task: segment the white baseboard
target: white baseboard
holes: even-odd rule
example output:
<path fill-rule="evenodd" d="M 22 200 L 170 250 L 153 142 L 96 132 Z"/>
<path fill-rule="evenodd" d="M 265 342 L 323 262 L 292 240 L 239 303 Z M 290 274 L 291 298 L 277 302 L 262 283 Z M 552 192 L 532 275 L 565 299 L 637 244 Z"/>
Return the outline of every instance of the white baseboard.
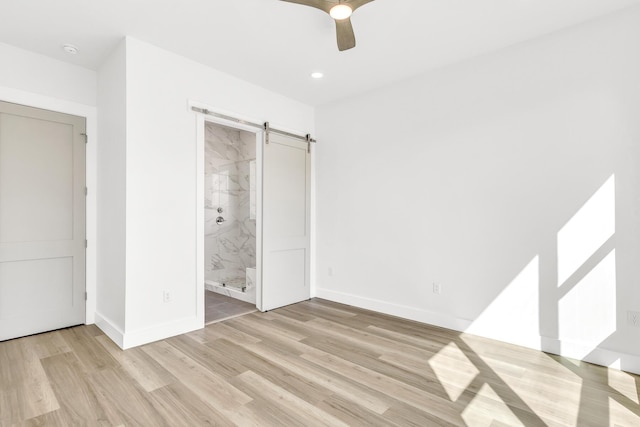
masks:
<path fill-rule="evenodd" d="M 555 338 L 543 337 L 531 337 L 527 340 L 521 339 L 517 342 L 504 341 L 512 344 L 519 345 L 542 351 L 621 370 L 640 375 L 640 356 L 616 352 L 611 350 L 600 348 L 589 348 L 583 345 L 565 340 L 561 341 Z M 359 296 L 325 289 L 317 288 L 317 297 L 328 300 L 403 318 L 449 329 L 461 332 L 465 332 L 472 325 L 472 321 L 434 312 Z M 485 338 L 501 340 L 491 334 L 483 333 L 476 334 Z"/>
<path fill-rule="evenodd" d="M 378 312 L 403 318 L 446 328 L 458 331 L 463 331 L 470 326 L 470 321 L 430 311 L 368 298 L 320 288 L 317 288 L 316 297 L 324 299 Z"/>
<path fill-rule="evenodd" d="M 97 312 L 95 314 L 95 322 L 96 326 L 100 329 L 115 343 L 121 348 L 123 348 L 124 338 L 124 333 L 119 328 L 114 325 L 112 321 L 108 319 L 104 316 Z"/>
<path fill-rule="evenodd" d="M 197 317 L 191 317 L 174 322 L 166 323 L 152 327 L 125 333 L 113 325 L 113 323 L 98 313 L 96 313 L 96 325 L 115 343 L 124 350 L 167 338 L 201 329 L 204 327 L 203 321 L 199 321 Z"/>
<path fill-rule="evenodd" d="M 628 372 L 640 375 L 640 356 L 618 352 L 603 348 L 597 347 L 595 349 L 580 343 L 573 342 L 565 340 L 561 340 L 554 338 L 542 337 L 542 351 L 599 365 L 617 369 Z"/>
<path fill-rule="evenodd" d="M 158 325 L 148 328 L 133 331 L 125 333 L 123 349 L 127 349 L 179 335 L 194 331 L 204 327 L 203 321 L 194 316 L 173 322 Z"/>

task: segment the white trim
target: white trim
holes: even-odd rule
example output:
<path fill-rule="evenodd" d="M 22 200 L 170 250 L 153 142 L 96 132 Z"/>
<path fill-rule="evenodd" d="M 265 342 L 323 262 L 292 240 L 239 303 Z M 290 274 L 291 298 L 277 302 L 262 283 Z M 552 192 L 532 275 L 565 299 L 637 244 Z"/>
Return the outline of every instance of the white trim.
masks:
<path fill-rule="evenodd" d="M 391 303 L 387 302 L 345 293 L 320 288 L 316 288 L 316 296 L 320 298 L 382 313 L 406 319 L 459 331 L 463 331 L 472 324 L 467 320 L 457 318 L 439 313 Z"/>
<path fill-rule="evenodd" d="M 93 324 L 96 320 L 97 254 L 97 143 L 97 107 L 63 100 L 12 88 L 0 86 L 0 100 L 23 105 L 82 117 L 86 118 L 86 132 L 89 138 L 89 142 L 86 148 L 86 185 L 89 191 L 86 201 L 86 237 L 88 241 L 88 246 L 86 252 L 86 282 L 85 287 L 87 294 L 85 317 L 85 324 Z"/>
<path fill-rule="evenodd" d="M 115 343 L 121 348 L 123 348 L 124 338 L 124 333 L 119 328 L 115 326 L 114 322 L 97 312 L 95 314 L 95 323 L 97 327 L 101 330 Z"/>
<path fill-rule="evenodd" d="M 205 171 L 205 123 L 213 123 L 256 134 L 256 177 L 261 177 L 257 180 L 256 200 L 256 308 L 261 309 L 262 293 L 262 252 L 261 248 L 262 242 L 262 216 L 261 212 L 262 188 L 262 147 L 261 143 L 263 132 L 258 128 L 212 116 L 207 116 L 192 110 L 191 107 L 196 107 L 250 122 L 255 122 L 255 119 L 240 116 L 235 113 L 222 110 L 218 110 L 206 105 L 195 102 L 188 101 L 188 110 L 196 115 L 196 239 L 196 287 L 197 299 L 196 316 L 201 322 L 200 328 L 204 327 L 205 257 L 204 243 L 205 231 L 204 181 Z"/>
<path fill-rule="evenodd" d="M 317 244 L 316 227 L 317 223 L 316 208 L 317 199 L 316 198 L 316 156 L 315 152 L 316 148 L 316 144 L 311 144 L 310 147 L 311 162 L 310 185 L 310 214 L 309 218 L 310 224 L 309 238 L 310 274 L 310 297 L 313 298 L 317 296 L 317 263 L 316 256 L 317 251 L 316 244 Z"/>
<path fill-rule="evenodd" d="M 166 339 L 171 337 L 188 333 L 192 331 L 201 329 L 205 326 L 201 322 L 198 316 L 194 316 L 175 321 L 157 325 L 152 327 L 138 330 L 125 332 L 123 339 L 123 345 L 120 347 L 124 350 L 157 341 Z M 204 297 L 204 289 L 203 291 L 203 299 Z"/>
<path fill-rule="evenodd" d="M 446 328 L 459 332 L 463 332 L 471 326 L 472 321 L 416 308 L 363 297 L 355 295 L 319 288 L 317 292 L 317 297 L 336 302 L 395 316 L 406 319 Z M 583 361 L 640 375 L 640 356 L 617 352 L 602 348 L 591 348 L 580 343 L 546 337 L 531 337 L 527 342 L 541 343 L 535 346 L 525 345 L 525 347 Z M 497 339 L 491 336 L 475 334 L 490 339 Z M 523 346 L 523 343 L 511 343 L 511 344 Z"/>
<path fill-rule="evenodd" d="M 196 114 L 196 174 L 195 178 L 196 192 L 196 294 L 196 316 L 201 329 L 205 324 L 205 247 L 204 243 L 205 229 L 204 183 L 205 165 L 205 120 L 203 114 Z"/>
<path fill-rule="evenodd" d="M 542 337 L 542 341 L 541 350 L 545 352 L 584 361 L 598 365 L 621 370 L 640 375 L 640 356 L 625 353 L 621 353 L 614 351 L 598 347 L 594 349 L 581 343 L 546 337 Z"/>
<path fill-rule="evenodd" d="M 114 322 L 99 313 L 96 313 L 96 325 L 100 329 L 117 345 L 124 350 L 160 340 L 187 333 L 204 327 L 197 316 L 183 319 L 176 321 L 153 326 L 154 327 L 128 332 L 124 332 L 114 324 Z"/>
<path fill-rule="evenodd" d="M 256 309 L 263 311 L 262 273 L 263 269 L 263 226 L 262 222 L 263 180 L 263 164 L 264 148 L 263 143 L 265 132 L 256 133 L 256 287 Z"/>

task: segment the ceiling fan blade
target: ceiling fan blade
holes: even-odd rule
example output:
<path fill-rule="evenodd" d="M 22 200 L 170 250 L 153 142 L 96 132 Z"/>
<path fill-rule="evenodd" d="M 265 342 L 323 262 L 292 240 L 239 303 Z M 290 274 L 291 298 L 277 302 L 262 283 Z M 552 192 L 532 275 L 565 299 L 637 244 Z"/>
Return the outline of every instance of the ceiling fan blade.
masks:
<path fill-rule="evenodd" d="M 329 13 L 331 9 L 338 2 L 332 2 L 324 0 L 282 0 L 282 1 L 299 4 L 308 6 L 316 8 L 321 10 L 327 13 Z"/>
<path fill-rule="evenodd" d="M 350 18 L 342 20 L 335 20 L 336 25 L 337 41 L 339 51 L 347 50 L 355 47 L 356 43 L 354 31 L 351 22 Z"/>
<path fill-rule="evenodd" d="M 360 7 L 365 5 L 366 4 L 371 2 L 375 0 L 348 0 L 344 2 L 344 3 L 348 4 L 352 9 L 354 11 Z"/>

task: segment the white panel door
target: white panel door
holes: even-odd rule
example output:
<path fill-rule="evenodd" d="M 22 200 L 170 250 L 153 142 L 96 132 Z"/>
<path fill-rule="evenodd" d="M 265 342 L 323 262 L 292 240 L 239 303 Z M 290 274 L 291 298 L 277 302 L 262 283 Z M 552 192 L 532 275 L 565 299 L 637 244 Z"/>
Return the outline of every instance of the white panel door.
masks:
<path fill-rule="evenodd" d="M 85 119 L 79 117 L 7 103 L 0 102 L 0 341 L 78 324 L 85 323 L 85 138 Z"/>
<path fill-rule="evenodd" d="M 310 299 L 310 156 L 307 142 L 277 134 L 269 134 L 269 143 L 264 143 L 263 158 L 263 179 L 262 208 L 263 212 L 262 243 L 262 303 L 261 310 L 266 311 L 305 300 Z"/>

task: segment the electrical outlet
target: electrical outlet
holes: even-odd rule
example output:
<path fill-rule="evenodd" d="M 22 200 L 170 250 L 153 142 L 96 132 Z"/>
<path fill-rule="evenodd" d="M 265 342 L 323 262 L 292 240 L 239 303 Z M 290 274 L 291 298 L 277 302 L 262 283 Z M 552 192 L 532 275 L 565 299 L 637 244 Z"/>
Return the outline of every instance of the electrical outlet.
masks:
<path fill-rule="evenodd" d="M 640 312 L 631 311 L 627 311 L 627 323 L 631 326 L 640 328 Z"/>
<path fill-rule="evenodd" d="M 436 294 L 440 295 L 442 291 L 442 287 L 440 283 L 433 282 L 433 293 Z"/>
<path fill-rule="evenodd" d="M 164 290 L 163 293 L 163 302 L 166 303 L 171 302 L 172 298 L 171 299 L 171 294 L 169 290 Z"/>

